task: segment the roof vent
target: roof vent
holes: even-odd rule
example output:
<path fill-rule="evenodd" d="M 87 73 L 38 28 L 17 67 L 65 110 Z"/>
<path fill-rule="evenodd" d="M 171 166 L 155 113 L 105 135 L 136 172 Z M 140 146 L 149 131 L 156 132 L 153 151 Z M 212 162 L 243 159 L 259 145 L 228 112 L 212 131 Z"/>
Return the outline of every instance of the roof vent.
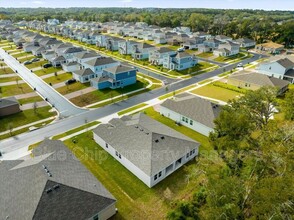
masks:
<path fill-rule="evenodd" d="M 55 189 L 55 190 L 61 187 L 59 186 L 61 185 L 57 184 L 52 187 Z"/>
<path fill-rule="evenodd" d="M 146 135 L 149 135 L 149 132 L 147 132 Z"/>
<path fill-rule="evenodd" d="M 49 193 L 53 191 L 51 190 L 53 189 L 49 188 L 46 190 L 46 193 Z"/>
<path fill-rule="evenodd" d="M 157 143 L 160 141 L 157 139 L 154 141 Z"/>
<path fill-rule="evenodd" d="M 42 165 L 43 169 L 46 169 L 46 166 L 44 165 Z"/>
<path fill-rule="evenodd" d="M 164 140 L 166 138 L 163 136 L 161 136 L 161 139 Z"/>
<path fill-rule="evenodd" d="M 46 168 L 44 169 L 46 173 L 49 173 L 49 170 Z"/>
<path fill-rule="evenodd" d="M 137 124 L 135 127 L 136 128 L 138 128 Z"/>
<path fill-rule="evenodd" d="M 141 127 L 140 130 L 140 131 L 144 131 Z"/>
<path fill-rule="evenodd" d="M 49 172 L 46 174 L 50 177 L 52 177 L 52 174 Z"/>

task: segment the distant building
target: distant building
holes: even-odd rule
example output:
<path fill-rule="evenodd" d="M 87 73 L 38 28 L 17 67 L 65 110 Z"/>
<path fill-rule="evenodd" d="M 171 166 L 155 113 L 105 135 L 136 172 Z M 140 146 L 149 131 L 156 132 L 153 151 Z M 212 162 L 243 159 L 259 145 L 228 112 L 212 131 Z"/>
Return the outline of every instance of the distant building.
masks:
<path fill-rule="evenodd" d="M 8 98 L 0 98 L 0 117 L 2 117 L 10 115 L 17 113 L 21 111 L 19 105 L 19 103 L 15 97 L 12 97 Z"/>
<path fill-rule="evenodd" d="M 241 45 L 239 46 L 245 48 L 250 48 L 255 47 L 256 43 L 255 41 L 247 38 L 241 38 L 234 41 L 235 42 L 237 43 Z"/>
<path fill-rule="evenodd" d="M 273 42 L 269 42 L 267 43 L 259 44 L 254 47 L 258 50 L 262 51 L 266 51 L 274 54 L 279 54 L 283 49 L 284 51 L 284 45 L 278 44 Z"/>
<path fill-rule="evenodd" d="M 43 142 L 31 153 L 35 156 L 25 160 L 20 160 L 2 161 L 0 165 L 0 196 L 0 219 L 12 219 L 16 220 L 20 219 L 45 220 L 61 219 L 68 220 L 84 220 L 88 219 L 95 220 L 100 219 L 104 220 L 108 219 L 116 213 L 116 200 L 98 180 L 78 161 L 70 150 L 60 141 L 47 139 Z"/>
<path fill-rule="evenodd" d="M 48 19 L 47 24 L 50 25 L 59 25 L 59 23 L 60 23 L 58 19 Z"/>
<path fill-rule="evenodd" d="M 108 124 L 100 124 L 93 130 L 94 140 L 106 151 L 114 158 L 124 166 L 150 188 L 157 184 L 182 166 L 186 163 L 194 158 L 198 155 L 198 151 L 199 143 L 155 120 L 142 113 L 131 116 L 125 116 L 120 119 L 117 118 L 110 120 Z"/>
<path fill-rule="evenodd" d="M 165 100 L 160 106 L 160 114 L 173 120 L 176 122 L 188 127 L 206 136 L 208 136 L 210 132 L 212 132 L 214 128 L 214 122 L 215 118 L 219 115 L 221 108 L 218 104 L 213 103 L 207 100 L 190 94 L 184 93 L 173 98 Z"/>

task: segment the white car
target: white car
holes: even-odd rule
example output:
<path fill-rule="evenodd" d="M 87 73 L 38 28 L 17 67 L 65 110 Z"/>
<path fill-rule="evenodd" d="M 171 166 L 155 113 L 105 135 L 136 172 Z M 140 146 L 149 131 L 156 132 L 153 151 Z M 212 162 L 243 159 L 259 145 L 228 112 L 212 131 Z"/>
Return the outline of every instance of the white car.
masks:
<path fill-rule="evenodd" d="M 243 65 L 244 64 L 241 63 L 237 64 L 237 67 L 243 67 Z"/>

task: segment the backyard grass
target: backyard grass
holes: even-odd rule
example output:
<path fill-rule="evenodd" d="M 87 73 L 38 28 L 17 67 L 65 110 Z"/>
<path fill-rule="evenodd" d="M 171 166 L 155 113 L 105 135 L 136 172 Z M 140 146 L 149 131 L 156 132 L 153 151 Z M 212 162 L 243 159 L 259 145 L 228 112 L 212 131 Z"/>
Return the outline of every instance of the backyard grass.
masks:
<path fill-rule="evenodd" d="M 100 122 L 96 121 L 92 121 L 94 122 L 91 122 L 77 128 L 70 130 L 66 132 L 52 137 L 52 139 L 57 140 L 67 136 L 75 133 L 84 129 L 86 129 L 92 127 L 92 126 L 100 124 Z"/>
<path fill-rule="evenodd" d="M 46 68 L 39 70 L 33 72 L 38 76 L 41 76 L 56 72 L 63 70 L 61 69 L 63 68 L 48 67 L 50 68 Z"/>
<path fill-rule="evenodd" d="M 44 60 L 36 62 L 35 62 L 31 64 L 25 66 L 29 69 L 32 69 L 37 67 L 41 67 L 46 63 L 48 63 L 48 61 Z"/>
<path fill-rule="evenodd" d="M 87 88 L 90 86 L 90 83 L 84 83 L 84 84 L 79 82 L 75 82 L 75 83 L 58 88 L 56 90 L 63 95 L 71 93 L 77 91 Z M 86 93 L 85 95 L 87 95 Z"/>
<path fill-rule="evenodd" d="M 211 52 L 204 52 L 196 55 L 199 57 L 204 58 L 208 58 L 213 56 L 213 53 Z"/>
<path fill-rule="evenodd" d="M 0 78 L 0 83 L 11 82 L 16 82 L 16 80 L 20 81 L 22 79 L 18 76 L 14 76 L 16 77 L 10 77 Z"/>
<path fill-rule="evenodd" d="M 13 96 L 15 95 L 28 93 L 33 92 L 33 89 L 26 84 L 24 82 L 23 84 L 15 85 L 4 86 L 0 87 L 0 94 L 4 97 Z"/>
<path fill-rule="evenodd" d="M 109 89 L 111 88 L 100 90 L 96 90 L 92 92 L 70 99 L 70 101 L 74 103 L 76 105 L 82 107 L 90 104 L 108 99 L 112 99 L 117 96 L 124 96 L 123 94 L 140 89 L 145 88 L 148 83 L 147 81 L 142 79 L 138 78 L 136 84 L 130 85 L 123 88 L 113 89 Z"/>
<path fill-rule="evenodd" d="M 23 105 L 24 104 L 37 102 L 42 101 L 44 100 L 39 96 L 38 95 L 36 96 L 28 98 L 20 99 L 19 98 L 18 102 Z"/>
<path fill-rule="evenodd" d="M 226 102 L 230 100 L 231 99 L 233 99 L 243 95 L 242 93 L 219 87 L 212 84 L 209 84 L 191 91 L 192 93 L 211 98 L 221 100 Z"/>
<path fill-rule="evenodd" d="M 1 67 L 0 70 L 0 74 L 10 74 L 15 72 L 10 68 L 8 67 Z"/>
<path fill-rule="evenodd" d="M 15 114 L 13 115 L 3 117 L 5 118 L 0 118 L 0 132 L 2 132 L 8 130 L 9 130 L 10 125 L 13 128 L 21 126 L 37 121 L 56 115 L 56 112 L 50 112 L 48 111 L 52 108 L 48 106 L 44 107 L 41 107 L 37 108 L 36 114 L 33 109 L 25 110 L 21 112 Z"/>
<path fill-rule="evenodd" d="M 147 104 L 143 103 L 140 104 L 135 106 L 134 106 L 130 108 L 128 108 L 119 112 L 118 113 L 119 117 L 120 116 L 129 112 L 131 112 L 137 109 L 147 106 Z"/>
<path fill-rule="evenodd" d="M 72 78 L 72 74 L 68 72 L 66 73 L 58 74 L 57 76 L 53 76 L 42 80 L 46 81 L 45 82 L 54 84 L 62 82 L 66 82 L 65 81 Z"/>

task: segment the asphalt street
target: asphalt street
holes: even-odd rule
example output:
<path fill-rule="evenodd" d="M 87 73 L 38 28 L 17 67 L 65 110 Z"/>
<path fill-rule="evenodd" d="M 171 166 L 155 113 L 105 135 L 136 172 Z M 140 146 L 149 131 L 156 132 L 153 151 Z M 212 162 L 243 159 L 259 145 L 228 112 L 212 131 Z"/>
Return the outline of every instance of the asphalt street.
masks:
<path fill-rule="evenodd" d="M 23 65 L 18 62 L 15 58 L 10 55 L 1 48 L 0 51 L 0 56 L 10 68 L 17 72 L 18 75 L 29 85 L 33 88 L 36 88 L 36 90 L 43 98 L 43 99 L 47 98 L 49 102 L 52 106 L 53 104 L 60 114 L 61 117 L 66 117 L 78 114 L 87 111 L 87 110 L 75 106 L 53 88 L 33 73 L 27 68 Z"/>
<path fill-rule="evenodd" d="M 89 122 L 105 117 L 130 107 L 153 99 L 165 94 L 167 92 L 165 86 L 156 90 L 154 90 L 132 97 L 129 99 L 103 107 L 96 109 L 82 112 L 76 115 L 71 117 L 65 118 L 47 126 L 37 130 L 30 132 L 21 134 L 17 136 L 7 139 L 0 141 L 0 152 L 7 153 L 26 148 L 30 145 L 43 140 L 47 137 L 53 136 L 67 131 L 75 127 L 81 126 L 85 124 L 85 120 Z M 236 67 L 236 64 L 231 64 L 222 68 L 195 76 L 189 79 L 179 81 L 168 85 L 168 92 L 174 91 L 196 83 L 209 78 L 223 73 L 225 67 L 225 71 L 229 71 L 235 67 Z M 243 60 L 242 61 L 243 64 L 253 62 L 259 59 L 260 57 L 255 55 L 254 57 Z"/>

